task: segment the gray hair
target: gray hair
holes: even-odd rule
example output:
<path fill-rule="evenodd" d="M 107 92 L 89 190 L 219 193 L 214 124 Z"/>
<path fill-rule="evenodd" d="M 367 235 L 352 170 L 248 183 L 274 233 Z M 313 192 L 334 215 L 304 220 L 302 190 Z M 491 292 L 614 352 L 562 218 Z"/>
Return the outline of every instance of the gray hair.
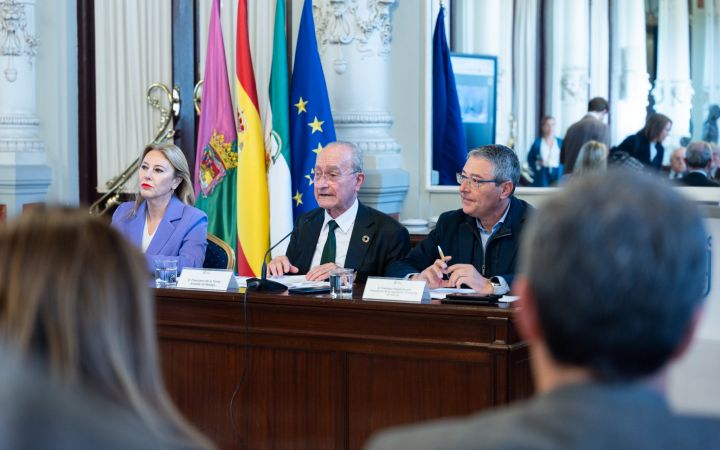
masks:
<path fill-rule="evenodd" d="M 351 156 L 352 168 L 354 172 L 361 173 L 363 172 L 363 164 L 362 155 L 357 145 L 351 142 L 347 141 L 336 141 L 327 145 L 326 148 L 332 146 L 340 146 L 348 148 L 351 152 Z"/>
<path fill-rule="evenodd" d="M 497 182 L 511 181 L 513 185 L 513 193 L 520 180 L 520 164 L 517 155 L 513 150 L 506 146 L 498 144 L 494 144 L 476 148 L 467 153 L 467 159 L 472 158 L 483 158 L 493 164 L 493 174 Z"/>
<path fill-rule="evenodd" d="M 543 204 L 523 231 L 521 251 L 521 268 L 534 295 L 544 339 L 553 357 L 559 362 L 590 369 L 598 379 L 609 381 L 637 379 L 654 373 L 667 363 L 686 337 L 695 312 L 703 299 L 707 269 L 707 234 L 697 207 L 665 182 L 652 176 L 618 169 L 573 179 L 564 190 Z"/>
<path fill-rule="evenodd" d="M 713 151 L 711 146 L 708 142 L 702 141 L 695 141 L 688 144 L 686 151 L 686 161 L 689 168 L 705 168 L 712 159 L 712 153 Z"/>

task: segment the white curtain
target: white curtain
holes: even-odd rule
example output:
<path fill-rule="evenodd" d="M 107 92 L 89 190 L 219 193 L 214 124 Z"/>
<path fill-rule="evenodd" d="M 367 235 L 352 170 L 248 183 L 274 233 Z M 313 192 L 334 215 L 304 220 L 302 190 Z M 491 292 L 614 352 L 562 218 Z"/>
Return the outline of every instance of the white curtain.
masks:
<path fill-rule="evenodd" d="M 590 88 L 589 97 L 591 98 L 599 96 L 608 99 L 609 89 L 609 63 L 610 53 L 609 46 L 610 42 L 609 33 L 609 7 L 608 0 L 592 0 L 590 3 L 590 59 L 591 63 L 589 68 L 590 76 Z"/>
<path fill-rule="evenodd" d="M 536 83 L 538 67 L 538 54 L 537 49 L 539 0 L 525 0 L 522 7 L 516 9 L 513 45 L 514 49 L 514 87 L 513 92 L 515 100 L 515 108 L 517 123 L 517 132 L 515 149 L 521 164 L 525 162 L 527 153 L 537 133 L 538 128 L 537 107 L 537 87 Z"/>
<path fill-rule="evenodd" d="M 564 19 L 562 0 L 546 0 L 545 21 L 545 50 L 543 67 L 545 84 L 542 88 L 545 95 L 545 109 L 542 113 L 554 116 L 556 120 L 556 134 L 563 136 L 568 125 L 578 119 L 573 118 L 567 119 L 562 116 L 560 79 L 562 75 L 561 68 L 563 59 L 562 42 L 564 34 L 562 24 Z"/>
<path fill-rule="evenodd" d="M 703 66 L 703 89 L 706 96 L 706 104 L 716 103 L 720 103 L 720 69 L 717 67 L 720 62 L 720 34 L 720 0 L 705 0 L 705 32 Z"/>
<path fill-rule="evenodd" d="M 646 21 L 644 3 L 633 0 L 617 0 L 613 2 L 612 19 L 612 34 L 613 46 L 611 55 L 612 61 L 610 111 L 611 117 L 610 126 L 612 143 L 618 144 L 629 135 L 635 133 L 644 126 L 648 99 L 648 93 L 651 87 L 647 70 L 647 38 L 645 26 Z"/>
<path fill-rule="evenodd" d="M 171 29 L 172 17 L 170 0 L 159 1 L 133 0 L 96 0 L 95 6 L 97 161 L 98 191 L 107 192 L 105 182 L 119 174 L 140 154 L 144 146 L 153 139 L 160 120 L 160 114 L 146 103 L 146 90 L 151 84 L 160 82 L 172 87 L 171 42 Z M 136 191 L 136 183 L 131 180 L 126 186 L 126 192 Z"/>
<path fill-rule="evenodd" d="M 690 135 L 690 113 L 692 105 L 692 97 L 694 92 L 690 78 L 689 14 L 687 3 L 679 0 L 660 0 L 658 16 L 657 74 L 654 88 L 652 92 L 655 102 L 655 110 L 666 115 L 672 119 L 673 123 L 671 134 L 664 143 L 665 148 L 671 148 L 678 145 L 681 138 Z M 669 163 L 670 151 L 665 151 L 664 163 Z"/>

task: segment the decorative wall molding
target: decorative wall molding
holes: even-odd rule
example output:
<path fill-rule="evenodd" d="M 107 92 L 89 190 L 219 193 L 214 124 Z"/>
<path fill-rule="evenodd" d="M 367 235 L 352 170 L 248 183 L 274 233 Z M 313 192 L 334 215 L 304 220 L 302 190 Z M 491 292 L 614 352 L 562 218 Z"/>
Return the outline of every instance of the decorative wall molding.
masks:
<path fill-rule="evenodd" d="M 39 119 L 37 116 L 29 114 L 0 114 L 0 126 L 39 126 Z"/>
<path fill-rule="evenodd" d="M 378 56 L 387 56 L 390 52 L 392 41 L 392 11 L 396 0 L 328 0 L 319 5 L 313 4 L 313 12 L 320 51 L 324 52 L 327 47 L 333 45 L 347 46 L 355 42 L 359 53 L 365 55 L 371 55 L 374 49 Z M 378 36 L 381 45 L 375 48 L 369 43 L 374 35 Z"/>
<path fill-rule="evenodd" d="M 14 140 L 0 139 L 0 153 L 44 153 L 45 149 L 43 141 L 38 139 L 16 139 Z"/>
<path fill-rule="evenodd" d="M 685 106 L 691 104 L 692 98 L 694 91 L 692 84 L 689 80 L 675 80 L 671 81 L 667 80 L 656 80 L 655 87 L 652 92 L 653 95 L 657 104 L 668 104 L 672 107 Z"/>
<path fill-rule="evenodd" d="M 589 81 L 586 67 L 571 67 L 564 69 L 561 77 L 562 99 L 564 101 L 573 101 L 584 100 L 586 96 L 585 94 L 589 85 Z"/>
<path fill-rule="evenodd" d="M 16 81 L 17 77 L 17 70 L 14 66 L 13 61 L 15 57 L 27 56 L 28 64 L 32 67 L 34 59 L 37 53 L 38 39 L 29 30 L 32 24 L 28 24 L 25 11 L 25 4 L 16 2 L 18 0 L 6 0 L 0 3 L 0 56 L 7 56 L 8 64 L 3 72 L 6 79 L 10 82 Z"/>
<path fill-rule="evenodd" d="M 370 125 L 387 125 L 388 127 L 392 126 L 394 120 L 391 114 L 386 111 L 375 111 L 339 112 L 333 111 L 333 120 L 335 124 L 346 124 L 361 125 L 365 124 Z"/>

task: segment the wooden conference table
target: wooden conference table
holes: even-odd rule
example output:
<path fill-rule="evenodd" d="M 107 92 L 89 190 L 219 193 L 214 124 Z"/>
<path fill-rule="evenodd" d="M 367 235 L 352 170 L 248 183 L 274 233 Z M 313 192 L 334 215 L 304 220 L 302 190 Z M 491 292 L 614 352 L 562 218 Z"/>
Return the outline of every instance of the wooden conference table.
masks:
<path fill-rule="evenodd" d="M 392 303 L 360 300 L 357 285 L 354 300 L 331 300 L 327 295 L 313 297 L 250 293 L 244 309 L 242 293 L 156 289 L 158 323 L 163 370 L 170 394 L 185 415 L 223 449 L 359 449 L 373 431 L 395 424 L 415 422 L 446 416 L 462 415 L 529 396 L 532 392 L 527 349 L 514 330 L 511 309 L 495 307 Z M 231 399 L 237 386 L 237 393 L 231 408 Z"/>

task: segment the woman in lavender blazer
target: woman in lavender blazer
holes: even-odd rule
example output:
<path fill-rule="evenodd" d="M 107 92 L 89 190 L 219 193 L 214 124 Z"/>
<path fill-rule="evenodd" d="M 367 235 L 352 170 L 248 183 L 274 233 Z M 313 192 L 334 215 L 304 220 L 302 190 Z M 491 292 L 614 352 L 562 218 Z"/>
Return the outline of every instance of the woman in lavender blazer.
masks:
<path fill-rule="evenodd" d="M 207 243 L 207 215 L 193 206 L 195 197 L 187 161 L 181 150 L 172 143 L 148 146 L 144 149 L 139 170 L 139 191 L 134 202 L 127 202 L 120 205 L 113 215 L 112 224 L 144 253 L 148 262 L 148 267 L 152 268 L 154 259 L 159 256 L 178 256 L 178 271 L 185 267 L 202 267 Z"/>

